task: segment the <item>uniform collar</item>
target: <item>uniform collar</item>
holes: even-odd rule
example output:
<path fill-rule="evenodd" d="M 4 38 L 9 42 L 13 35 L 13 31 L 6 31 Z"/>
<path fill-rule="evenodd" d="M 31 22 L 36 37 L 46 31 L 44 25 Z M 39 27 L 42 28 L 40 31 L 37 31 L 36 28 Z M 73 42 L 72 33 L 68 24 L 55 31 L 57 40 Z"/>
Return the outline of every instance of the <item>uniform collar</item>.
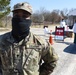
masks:
<path fill-rule="evenodd" d="M 11 31 L 9 34 L 9 38 L 8 36 L 6 40 L 12 44 L 15 43 L 17 44 L 16 40 L 13 38 L 12 33 Z M 28 42 L 31 35 L 31 33 L 29 33 L 29 34 L 25 39 L 21 40 L 18 44 L 21 44 L 24 40 L 26 44 L 27 40 Z"/>

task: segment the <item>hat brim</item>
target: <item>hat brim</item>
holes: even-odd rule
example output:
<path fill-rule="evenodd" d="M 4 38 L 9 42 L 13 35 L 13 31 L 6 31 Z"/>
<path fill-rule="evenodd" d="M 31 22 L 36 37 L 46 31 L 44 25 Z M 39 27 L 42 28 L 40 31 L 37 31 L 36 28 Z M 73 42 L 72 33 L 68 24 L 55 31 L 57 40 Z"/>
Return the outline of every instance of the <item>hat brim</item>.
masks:
<path fill-rule="evenodd" d="M 23 10 L 29 13 L 30 14 L 33 14 L 31 13 L 30 13 L 28 9 L 24 10 L 26 9 L 20 8 L 18 8 L 11 11 L 13 12 L 17 10 Z"/>

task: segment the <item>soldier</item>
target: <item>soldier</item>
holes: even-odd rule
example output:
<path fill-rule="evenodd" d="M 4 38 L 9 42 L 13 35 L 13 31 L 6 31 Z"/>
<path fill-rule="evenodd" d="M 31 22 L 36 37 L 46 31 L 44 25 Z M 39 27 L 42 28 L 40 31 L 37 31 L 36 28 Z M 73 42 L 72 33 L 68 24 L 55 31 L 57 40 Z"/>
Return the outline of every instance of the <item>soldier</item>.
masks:
<path fill-rule="evenodd" d="M 14 6 L 14 10 L 11 12 L 13 12 L 12 25 L 12 31 L 4 34 L 0 36 L 0 59 L 1 57 L 0 64 L 1 64 L 0 67 L 0 73 L 3 75 L 48 75 L 53 72 L 53 71 L 56 66 L 58 58 L 57 54 L 55 53 L 53 47 L 51 47 L 51 45 L 46 41 L 35 35 L 30 32 L 31 18 L 30 19 L 32 12 L 32 8 L 29 3 L 25 2 L 23 3 L 18 3 Z"/>

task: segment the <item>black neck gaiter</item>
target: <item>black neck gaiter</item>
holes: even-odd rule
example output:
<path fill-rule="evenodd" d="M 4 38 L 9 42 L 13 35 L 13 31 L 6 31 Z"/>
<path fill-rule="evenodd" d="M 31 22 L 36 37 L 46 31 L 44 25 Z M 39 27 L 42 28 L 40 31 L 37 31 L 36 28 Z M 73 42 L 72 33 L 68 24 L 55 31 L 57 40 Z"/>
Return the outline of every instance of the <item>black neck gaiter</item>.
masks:
<path fill-rule="evenodd" d="M 19 42 L 20 41 L 26 37 L 27 36 L 28 36 L 30 28 L 31 22 L 32 21 L 28 19 L 15 17 L 16 18 L 12 18 L 12 34 L 13 36 L 16 40 L 17 41 Z"/>

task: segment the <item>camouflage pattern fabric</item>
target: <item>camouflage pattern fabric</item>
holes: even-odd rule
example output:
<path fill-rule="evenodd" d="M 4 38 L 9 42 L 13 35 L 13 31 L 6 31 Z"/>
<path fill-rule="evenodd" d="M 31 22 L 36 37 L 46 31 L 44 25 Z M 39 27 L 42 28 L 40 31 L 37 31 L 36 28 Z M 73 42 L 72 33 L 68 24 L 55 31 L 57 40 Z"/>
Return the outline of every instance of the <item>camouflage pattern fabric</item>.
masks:
<path fill-rule="evenodd" d="M 49 75 L 52 71 L 53 73 L 53 70 L 56 66 L 58 58 L 57 54 L 54 51 L 54 50 L 49 43 L 37 36 L 32 34 L 33 33 L 28 34 L 30 35 L 28 36 L 24 39 L 18 43 L 17 44 L 11 34 L 11 32 L 10 32 L 8 33 L 7 33 L 3 35 L 0 36 L 0 52 L 1 64 L 2 62 L 0 69 L 1 67 L 3 75 Z"/>
<path fill-rule="evenodd" d="M 19 10 L 19 9 L 29 12 L 31 15 L 32 13 L 32 6 L 27 2 L 23 2 L 21 3 L 16 3 L 18 4 L 14 5 L 14 9 L 11 11 L 14 12 L 15 10 Z"/>

